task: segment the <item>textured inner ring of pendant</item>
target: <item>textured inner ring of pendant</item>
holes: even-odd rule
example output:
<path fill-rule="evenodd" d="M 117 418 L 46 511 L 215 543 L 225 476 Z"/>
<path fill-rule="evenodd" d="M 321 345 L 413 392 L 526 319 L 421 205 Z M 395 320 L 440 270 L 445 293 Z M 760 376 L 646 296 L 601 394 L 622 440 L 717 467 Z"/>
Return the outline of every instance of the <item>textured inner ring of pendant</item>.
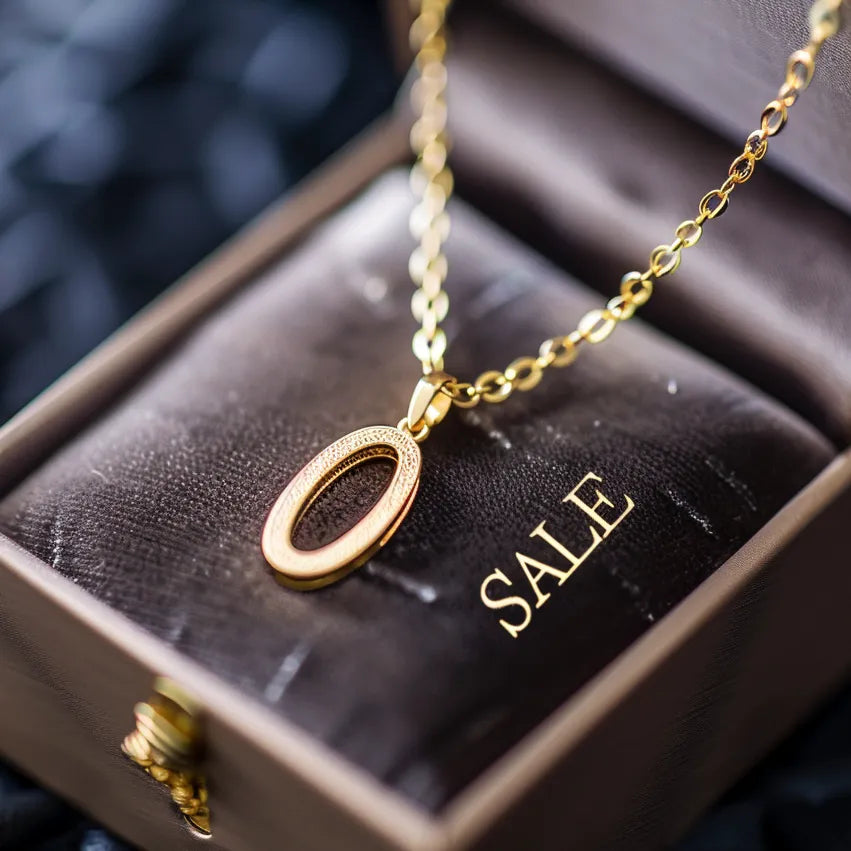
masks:
<path fill-rule="evenodd" d="M 410 435 L 391 426 L 372 426 L 352 432 L 329 446 L 312 459 L 295 477 L 277 500 L 264 526 L 262 544 L 265 557 L 280 574 L 282 581 L 301 587 L 318 587 L 332 581 L 365 561 L 390 537 L 409 509 L 417 489 L 421 466 L 421 451 Z M 347 471 L 371 458 L 386 458 L 394 461 L 395 469 L 387 488 L 370 510 L 350 528 L 330 543 L 313 550 L 303 550 L 293 545 L 293 534 L 298 523 L 319 495 Z"/>

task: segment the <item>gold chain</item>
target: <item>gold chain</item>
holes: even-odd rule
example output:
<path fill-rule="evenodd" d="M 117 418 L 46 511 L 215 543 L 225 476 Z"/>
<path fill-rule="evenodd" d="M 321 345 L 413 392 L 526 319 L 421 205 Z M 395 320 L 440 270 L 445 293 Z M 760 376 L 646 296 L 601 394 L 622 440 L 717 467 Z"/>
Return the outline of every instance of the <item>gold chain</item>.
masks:
<path fill-rule="evenodd" d="M 767 150 L 769 138 L 780 132 L 787 122 L 788 111 L 812 79 L 818 54 L 824 42 L 840 30 L 842 0 L 816 0 L 809 13 L 810 37 L 806 47 L 789 55 L 785 79 L 776 97 L 763 110 L 759 128 L 748 136 L 742 152 L 734 159 L 721 186 L 708 192 L 698 204 L 698 215 L 679 224 L 673 242 L 652 249 L 647 270 L 629 272 L 621 279 L 620 292 L 601 309 L 591 310 L 581 318 L 575 331 L 543 341 L 537 357 L 518 357 L 503 370 L 486 370 L 472 383 L 450 380 L 441 386 L 457 406 L 472 407 L 481 400 L 494 403 L 504 401 L 515 390 L 527 391 L 538 385 L 545 369 L 572 364 L 581 342 L 595 344 L 607 339 L 619 322 L 629 319 L 652 295 L 655 282 L 677 270 L 683 249 L 694 246 L 700 240 L 705 222 L 723 214 L 736 187 L 748 181 Z M 447 163 L 448 153 L 446 87 L 447 81 L 445 19 L 450 0 L 413 0 L 417 16 L 409 30 L 418 76 L 410 92 L 416 116 L 409 139 L 416 158 L 411 174 L 411 185 L 419 200 L 410 217 L 410 230 L 419 243 L 410 256 L 409 271 L 416 288 L 411 303 L 413 316 L 422 325 L 413 337 L 412 348 L 426 375 L 441 371 L 448 340 L 440 325 L 448 313 L 449 301 L 443 286 L 449 269 L 442 245 L 449 235 L 450 221 L 446 207 L 453 188 L 453 175 Z"/>

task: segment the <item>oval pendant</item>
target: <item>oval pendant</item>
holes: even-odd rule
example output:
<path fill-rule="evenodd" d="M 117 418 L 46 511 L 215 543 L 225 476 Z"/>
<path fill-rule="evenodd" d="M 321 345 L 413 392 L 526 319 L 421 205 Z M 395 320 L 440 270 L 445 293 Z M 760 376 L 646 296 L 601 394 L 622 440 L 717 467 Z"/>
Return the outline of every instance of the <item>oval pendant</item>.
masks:
<path fill-rule="evenodd" d="M 262 536 L 262 550 L 268 562 L 280 574 L 279 579 L 286 585 L 305 590 L 316 588 L 336 581 L 363 563 L 388 541 L 409 510 L 417 490 L 421 468 L 421 452 L 416 442 L 409 434 L 391 426 L 372 426 L 357 430 L 336 441 L 316 455 L 290 482 L 275 503 L 265 523 Z M 348 530 L 330 543 L 313 550 L 306 550 L 295 547 L 292 540 L 296 526 L 317 497 L 341 475 L 359 464 L 376 457 L 389 458 L 395 461 L 395 469 L 389 485 L 374 506 Z"/>

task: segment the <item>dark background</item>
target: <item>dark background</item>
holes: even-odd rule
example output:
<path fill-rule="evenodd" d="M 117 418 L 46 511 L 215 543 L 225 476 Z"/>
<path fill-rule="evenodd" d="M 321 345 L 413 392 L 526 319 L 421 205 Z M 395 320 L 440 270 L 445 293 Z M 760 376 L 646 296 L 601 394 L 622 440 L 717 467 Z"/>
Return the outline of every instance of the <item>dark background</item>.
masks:
<path fill-rule="evenodd" d="M 147 302 L 388 107 L 400 81 L 392 66 L 379 0 L 65 0 L 1 0 L 0 17 L 0 422 L 5 420 Z M 851 692 L 844 693 L 725 797 L 679 846 L 679 851 L 827 851 L 851 848 Z M 108 851 L 127 847 L 13 771 L 0 765 L 0 850 L 5 851 Z"/>

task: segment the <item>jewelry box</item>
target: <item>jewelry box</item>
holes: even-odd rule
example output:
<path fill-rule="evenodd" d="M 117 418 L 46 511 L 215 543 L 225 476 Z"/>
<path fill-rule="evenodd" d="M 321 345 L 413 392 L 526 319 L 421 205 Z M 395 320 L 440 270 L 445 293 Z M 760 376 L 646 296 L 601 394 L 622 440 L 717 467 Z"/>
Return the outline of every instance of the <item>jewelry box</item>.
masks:
<path fill-rule="evenodd" d="M 851 103 L 848 30 L 824 49 L 818 75 L 756 177 L 637 318 L 537 388 L 497 406 L 453 413 L 429 441 L 417 503 L 389 546 L 340 584 L 307 594 L 281 587 L 259 551 L 261 524 L 284 483 L 318 450 L 345 431 L 401 417 L 419 370 L 410 355 L 407 112 L 403 104 L 184 279 L 3 428 L 0 441 L 0 748 L 3 756 L 137 845 L 159 849 L 190 849 L 200 842 L 157 777 L 140 770 L 121 750 L 139 714 L 171 696 L 198 724 L 193 779 L 207 788 L 212 849 L 432 850 L 654 848 L 674 842 L 702 811 L 841 682 L 851 663 L 845 524 L 851 505 L 850 225 L 851 159 L 842 156 Z M 449 247 L 451 368 L 468 376 L 571 326 L 716 185 L 806 31 L 807 3 L 728 0 L 695 8 L 663 0 L 627 8 L 613 1 L 516 0 L 500 6 L 468 0 L 451 15 L 450 99 L 457 189 Z M 528 568 L 555 564 L 559 547 L 584 556 L 568 580 L 527 583 Z M 357 488 L 338 488 L 344 521 L 364 509 Z M 341 519 L 328 512 L 306 535 L 327 536 Z M 380 463 L 365 472 L 375 490 L 387 479 Z"/>

